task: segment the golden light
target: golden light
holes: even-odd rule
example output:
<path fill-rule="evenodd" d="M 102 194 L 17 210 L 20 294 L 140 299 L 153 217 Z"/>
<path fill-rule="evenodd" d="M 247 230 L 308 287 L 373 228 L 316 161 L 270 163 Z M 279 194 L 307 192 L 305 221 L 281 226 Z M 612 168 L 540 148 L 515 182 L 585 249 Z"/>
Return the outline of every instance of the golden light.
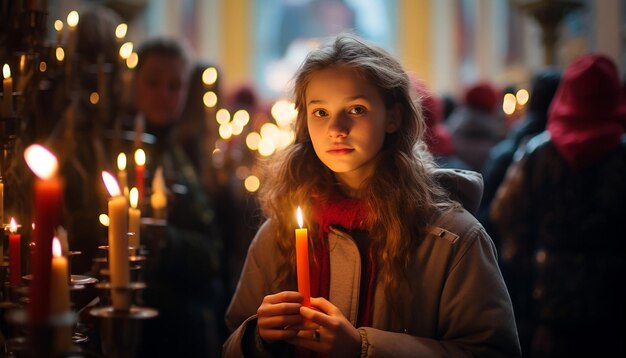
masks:
<path fill-rule="evenodd" d="M 39 68 L 40 72 L 45 72 L 47 70 L 47 66 L 46 62 L 42 61 L 41 61 L 39 65 Z"/>
<path fill-rule="evenodd" d="M 302 211 L 299 205 L 297 208 L 296 217 L 297 215 L 297 221 L 300 228 L 302 228 L 303 224 L 303 216 Z"/>
<path fill-rule="evenodd" d="M 99 222 L 104 226 L 109 226 L 109 219 L 108 215 L 104 214 L 100 214 L 99 217 Z"/>
<path fill-rule="evenodd" d="M 256 132 L 250 132 L 246 137 L 246 143 L 247 147 L 251 150 L 257 150 L 259 146 L 259 143 L 261 139 L 261 136 Z"/>
<path fill-rule="evenodd" d="M 113 197 L 121 195 L 121 191 L 119 185 L 117 181 L 114 177 L 113 175 L 106 171 L 102 171 L 102 178 L 106 188 L 111 197 Z"/>
<path fill-rule="evenodd" d="M 41 179 L 46 180 L 52 178 L 56 173 L 58 169 L 58 161 L 55 155 L 51 153 L 48 149 L 38 144 L 31 144 L 24 152 L 24 157 L 27 164 L 34 174 Z"/>
<path fill-rule="evenodd" d="M 517 91 L 516 96 L 517 103 L 521 106 L 523 106 L 528 102 L 529 98 L 529 92 L 525 89 L 521 89 Z"/>
<path fill-rule="evenodd" d="M 126 23 L 121 23 L 116 27 L 115 32 L 116 39 L 117 38 L 121 40 L 125 37 L 127 33 L 128 27 Z"/>
<path fill-rule="evenodd" d="M 219 134 L 222 139 L 229 139 L 233 134 L 233 128 L 231 124 L 229 123 L 224 123 L 219 126 Z"/>
<path fill-rule="evenodd" d="M 133 69 L 137 66 L 139 60 L 138 55 L 136 52 L 132 52 L 128 58 L 126 60 L 126 64 L 128 68 L 132 70 Z"/>
<path fill-rule="evenodd" d="M 241 110 L 236 111 L 233 116 L 233 122 L 243 127 L 244 126 L 249 123 L 250 117 L 249 113 L 245 110 L 243 109 L 239 109 Z"/>
<path fill-rule="evenodd" d="M 90 103 L 95 105 L 96 104 L 99 102 L 99 94 L 96 92 L 92 92 L 89 97 Z"/>
<path fill-rule="evenodd" d="M 129 58 L 133 52 L 133 43 L 131 42 L 126 42 L 120 46 L 119 54 L 121 58 L 125 60 Z"/>
<path fill-rule="evenodd" d="M 249 175 L 244 181 L 244 186 L 248 192 L 255 192 L 259 189 L 260 185 L 260 181 L 259 178 L 253 175 Z"/>
<path fill-rule="evenodd" d="M 218 98 L 215 92 L 211 91 L 207 91 L 203 96 L 203 102 L 206 107 L 211 108 L 215 107 L 217 103 L 218 99 Z"/>
<path fill-rule="evenodd" d="M 127 163 L 127 158 L 125 154 L 125 153 L 122 152 L 118 154 L 117 159 L 117 169 L 121 171 L 126 169 Z"/>
<path fill-rule="evenodd" d="M 18 226 L 14 218 L 12 216 L 9 227 L 9 231 L 12 233 L 16 233 L 17 231 Z"/>
<path fill-rule="evenodd" d="M 259 142 L 258 147 L 258 151 L 260 155 L 265 156 L 269 156 L 273 154 L 275 152 L 276 148 L 274 142 L 271 140 L 266 138 L 262 138 Z"/>
<path fill-rule="evenodd" d="M 145 165 L 146 160 L 146 156 L 144 150 L 140 148 L 136 150 L 134 155 L 135 163 L 136 165 L 140 165 L 141 166 Z"/>
<path fill-rule="evenodd" d="M 216 120 L 218 124 L 224 124 L 229 122 L 230 120 L 230 114 L 228 110 L 226 109 L 219 109 L 216 114 Z"/>
<path fill-rule="evenodd" d="M 54 27 L 57 32 L 61 31 L 63 29 L 64 25 L 62 21 L 63 20 L 57 19 L 54 23 Z"/>
<path fill-rule="evenodd" d="M 56 237 L 53 238 L 52 247 L 52 253 L 53 257 L 61 257 L 62 255 L 62 251 L 60 242 L 58 238 Z"/>
<path fill-rule="evenodd" d="M 267 123 L 263 124 L 260 129 L 260 134 L 262 138 L 267 139 L 274 141 L 279 137 L 279 133 L 280 131 L 278 127 L 273 123 Z"/>
<path fill-rule="evenodd" d="M 515 97 L 516 96 L 511 93 L 507 93 L 504 95 L 502 108 L 505 114 L 510 115 L 512 115 L 515 111 L 516 106 L 516 102 L 517 102 Z"/>
<path fill-rule="evenodd" d="M 283 127 L 287 126 L 294 122 L 297 116 L 297 111 L 294 103 L 286 100 L 280 100 L 272 105 L 271 112 L 272 116 L 278 125 L 278 126 Z"/>
<path fill-rule="evenodd" d="M 136 187 L 132 187 L 129 194 L 129 198 L 130 204 L 132 208 L 137 208 L 139 195 L 138 190 Z"/>
<path fill-rule="evenodd" d="M 56 58 L 59 62 L 63 61 L 65 56 L 64 50 L 61 46 L 57 47 L 55 52 Z"/>
<path fill-rule="evenodd" d="M 217 79 L 217 71 L 215 67 L 208 67 L 203 71 L 202 78 L 203 83 L 207 85 L 211 85 L 215 83 Z"/>
<path fill-rule="evenodd" d="M 74 10 L 70 12 L 67 17 L 67 21 L 66 21 L 69 27 L 76 27 L 79 22 L 79 15 L 77 11 Z"/>
<path fill-rule="evenodd" d="M 4 64 L 3 69 L 3 78 L 7 79 L 11 77 L 11 73 L 10 66 L 8 64 Z"/>

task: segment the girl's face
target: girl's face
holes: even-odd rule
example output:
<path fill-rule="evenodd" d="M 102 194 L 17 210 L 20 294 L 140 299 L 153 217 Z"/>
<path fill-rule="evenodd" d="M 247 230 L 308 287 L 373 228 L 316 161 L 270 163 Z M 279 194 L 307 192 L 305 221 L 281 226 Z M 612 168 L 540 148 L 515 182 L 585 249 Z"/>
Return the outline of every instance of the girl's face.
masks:
<path fill-rule="evenodd" d="M 336 66 L 313 73 L 310 79 L 305 96 L 308 129 L 315 152 L 322 162 L 334 172 L 338 181 L 352 191 L 358 191 L 363 181 L 373 174 L 375 160 L 383 145 L 386 133 L 397 131 L 399 119 L 387 110 L 377 89 L 355 71 L 342 66 Z"/>

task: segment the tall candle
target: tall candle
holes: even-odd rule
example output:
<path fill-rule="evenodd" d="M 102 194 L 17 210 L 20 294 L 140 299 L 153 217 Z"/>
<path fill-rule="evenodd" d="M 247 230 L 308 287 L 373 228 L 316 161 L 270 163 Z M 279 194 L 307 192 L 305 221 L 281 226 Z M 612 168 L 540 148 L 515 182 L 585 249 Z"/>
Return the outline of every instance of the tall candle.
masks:
<path fill-rule="evenodd" d="M 138 192 L 137 188 L 133 187 L 130 191 L 130 206 L 128 210 L 129 222 L 128 226 L 129 228 L 128 230 L 132 235 L 129 236 L 129 246 L 135 248 L 139 247 L 140 243 L 140 223 L 141 211 L 137 208 L 138 202 Z"/>
<path fill-rule="evenodd" d="M 12 107 L 13 79 L 12 81 L 10 66 L 8 64 L 4 64 L 3 69 L 3 96 L 2 115 L 7 117 L 11 115 L 13 110 Z"/>
<path fill-rule="evenodd" d="M 159 219 L 167 219 L 167 188 L 165 182 L 163 171 L 163 167 L 159 166 L 156 171 L 153 179 L 152 186 L 152 193 L 150 197 L 150 202 L 152 209 L 153 217 Z"/>
<path fill-rule="evenodd" d="M 4 185 L 1 175 L 0 178 L 0 225 L 4 225 Z M 0 256 L 0 266 L 2 262 L 2 259 Z"/>
<path fill-rule="evenodd" d="M 297 220 L 300 228 L 296 229 L 295 233 L 296 235 L 296 256 L 297 272 L 298 290 L 303 297 L 302 305 L 309 307 L 311 306 L 310 301 L 310 286 L 308 242 L 308 233 L 306 228 L 302 228 L 303 224 L 303 220 L 301 208 L 298 205 L 297 212 Z"/>
<path fill-rule="evenodd" d="M 128 196 L 128 184 L 126 168 L 127 164 L 127 159 L 125 153 L 124 154 L 123 152 L 118 154 L 117 160 L 118 174 L 118 178 L 119 184 L 124 194 L 124 196 Z"/>
<path fill-rule="evenodd" d="M 15 218 L 11 218 L 9 229 L 10 233 L 9 236 L 9 268 L 10 278 L 9 282 L 11 287 L 19 287 L 21 282 L 21 235 L 17 233 L 17 225 L 14 219 Z"/>
<path fill-rule="evenodd" d="M 50 311 L 50 264 L 52 257 L 52 240 L 54 236 L 54 231 L 60 221 L 60 215 L 62 207 L 62 197 L 63 185 L 61 179 L 56 176 L 58 162 L 55 156 L 43 146 L 34 143 L 25 150 L 24 155 L 27 164 L 37 177 L 34 183 L 34 241 L 35 245 L 31 261 L 33 278 L 29 290 L 30 297 L 29 310 L 29 320 L 35 324 L 41 324 L 48 318 Z"/>
<path fill-rule="evenodd" d="M 134 155 L 135 163 L 135 172 L 136 186 L 138 190 L 139 197 L 138 198 L 140 204 L 144 202 L 145 196 L 145 166 L 146 158 L 144 150 L 140 148 L 136 150 Z"/>
<path fill-rule="evenodd" d="M 61 245 L 59 239 L 55 237 L 52 244 L 51 279 L 50 311 L 52 316 L 56 316 L 65 314 L 70 310 L 69 287 L 69 275 L 67 258 L 63 255 Z M 55 333 L 53 349 L 55 353 L 59 353 L 66 352 L 71 346 L 71 326 L 67 326 L 59 327 Z"/>
<path fill-rule="evenodd" d="M 128 203 L 126 198 L 122 195 L 118 184 L 115 179 L 110 173 L 103 171 L 102 176 L 103 180 L 108 191 L 111 196 L 108 203 L 108 214 L 109 218 L 108 237 L 109 248 L 108 253 L 109 270 L 112 293 L 112 301 L 114 310 L 127 311 L 130 306 L 130 298 L 128 288 L 130 282 L 129 263 L 129 245 L 127 237 L 128 223 Z"/>
<path fill-rule="evenodd" d="M 68 15 L 66 21 L 68 28 L 67 54 L 66 57 L 66 77 L 69 78 L 71 77 L 73 58 L 75 52 L 76 42 L 76 28 L 80 18 L 77 11 L 73 10 Z"/>

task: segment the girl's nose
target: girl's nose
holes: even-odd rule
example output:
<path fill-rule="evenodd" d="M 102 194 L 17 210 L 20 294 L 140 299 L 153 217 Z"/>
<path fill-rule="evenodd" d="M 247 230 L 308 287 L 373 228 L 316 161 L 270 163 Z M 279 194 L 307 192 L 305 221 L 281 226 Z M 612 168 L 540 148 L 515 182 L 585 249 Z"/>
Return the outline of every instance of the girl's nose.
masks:
<path fill-rule="evenodd" d="M 343 137 L 347 136 L 350 130 L 350 125 L 349 120 L 346 115 L 342 114 L 338 114 L 340 115 L 332 116 L 328 128 L 328 135 L 332 138 L 339 137 Z"/>

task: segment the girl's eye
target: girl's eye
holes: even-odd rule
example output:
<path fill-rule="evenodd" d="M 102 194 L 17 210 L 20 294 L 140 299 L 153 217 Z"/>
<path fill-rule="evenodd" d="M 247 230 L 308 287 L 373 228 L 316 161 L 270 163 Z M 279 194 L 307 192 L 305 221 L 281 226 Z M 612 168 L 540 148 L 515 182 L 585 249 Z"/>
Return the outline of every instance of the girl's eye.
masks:
<path fill-rule="evenodd" d="M 327 112 L 325 110 L 321 109 L 316 109 L 318 110 L 315 110 L 311 113 L 316 117 L 322 117 L 327 116 Z"/>
<path fill-rule="evenodd" d="M 352 107 L 349 111 L 350 114 L 354 114 L 357 115 L 365 113 L 366 110 L 365 107 L 361 106 L 354 106 L 356 107 Z"/>

